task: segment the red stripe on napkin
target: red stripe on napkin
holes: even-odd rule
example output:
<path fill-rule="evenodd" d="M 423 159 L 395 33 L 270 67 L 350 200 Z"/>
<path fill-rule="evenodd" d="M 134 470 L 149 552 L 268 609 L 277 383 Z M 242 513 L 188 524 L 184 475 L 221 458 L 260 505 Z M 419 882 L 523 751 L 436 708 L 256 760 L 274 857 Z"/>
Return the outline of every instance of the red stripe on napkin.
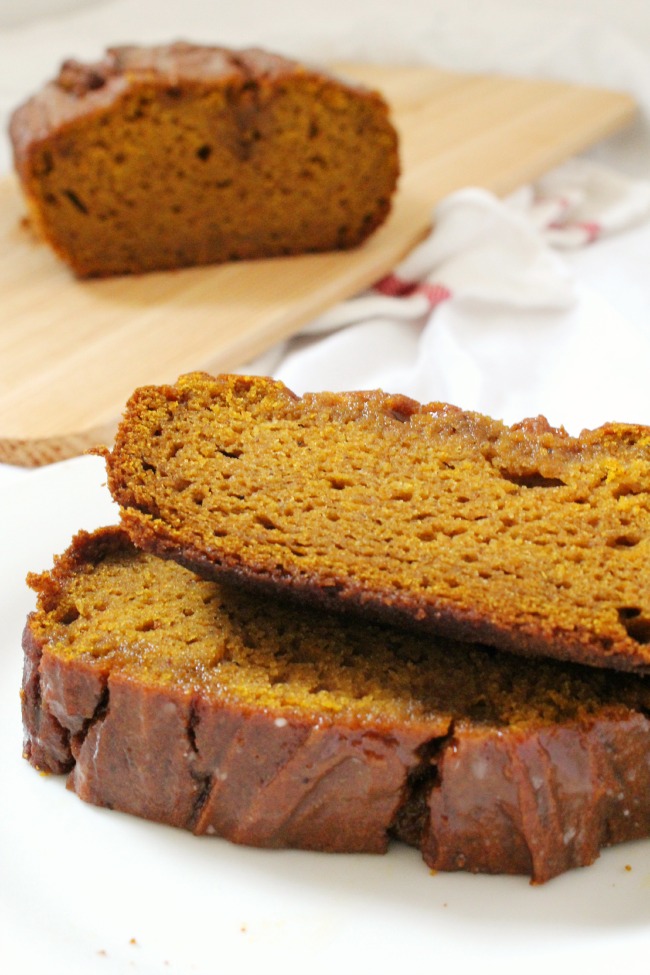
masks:
<path fill-rule="evenodd" d="M 594 221 L 582 221 L 579 225 L 585 232 L 587 240 L 589 243 L 595 240 L 600 235 L 602 228 L 600 224 Z"/>
<path fill-rule="evenodd" d="M 431 308 L 451 297 L 451 291 L 445 286 L 441 284 L 412 281 L 407 281 L 391 273 L 383 278 L 374 285 L 374 290 L 383 295 L 390 297 L 409 297 L 416 294 L 421 294 L 426 297 Z"/>
<path fill-rule="evenodd" d="M 549 229 L 567 232 L 568 234 L 578 232 L 584 237 L 584 243 L 591 243 L 597 239 L 602 233 L 602 225 L 595 221 L 554 221 L 548 224 Z"/>

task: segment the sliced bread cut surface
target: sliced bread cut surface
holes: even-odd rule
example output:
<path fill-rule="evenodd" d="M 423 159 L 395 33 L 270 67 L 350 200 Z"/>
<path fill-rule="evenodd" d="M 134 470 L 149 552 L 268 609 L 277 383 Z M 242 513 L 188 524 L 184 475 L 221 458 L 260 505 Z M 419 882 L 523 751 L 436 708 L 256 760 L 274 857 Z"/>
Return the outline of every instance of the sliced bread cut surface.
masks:
<path fill-rule="evenodd" d="M 397 136 L 380 95 L 269 52 L 255 49 L 235 51 L 220 47 L 180 43 L 150 47 L 127 46 L 110 49 L 102 61 L 92 64 L 67 61 L 56 78 L 15 111 L 11 124 L 15 163 L 35 226 L 79 276 L 122 274 L 241 259 L 349 248 L 362 242 L 388 215 L 399 169 Z"/>
<path fill-rule="evenodd" d="M 537 883 L 594 860 L 602 847 L 650 833 L 649 692 L 644 678 L 548 661 L 532 661 L 471 646 L 462 647 L 293 605 L 204 580 L 174 563 L 136 550 L 121 529 L 79 535 L 51 572 L 29 576 L 39 604 L 25 626 L 23 704 L 26 757 L 38 768 L 68 774 L 68 785 L 84 800 L 204 834 L 216 834 L 238 843 L 344 852 L 383 852 L 394 835 L 421 849 L 426 862 L 435 869 L 529 874 Z"/>
<path fill-rule="evenodd" d="M 514 652 L 547 656 L 611 668 L 649 670 L 650 658 L 650 428 L 613 423 L 573 438 L 540 418 L 509 427 L 487 417 L 435 402 L 424 407 L 407 398 L 378 392 L 294 395 L 280 383 L 260 377 L 190 375 L 171 386 L 141 388 L 130 400 L 112 451 L 106 454 L 109 488 L 122 509 L 123 523 L 138 546 L 175 559 L 209 577 L 230 577 L 331 608 L 345 609 L 466 641 L 477 641 Z"/>

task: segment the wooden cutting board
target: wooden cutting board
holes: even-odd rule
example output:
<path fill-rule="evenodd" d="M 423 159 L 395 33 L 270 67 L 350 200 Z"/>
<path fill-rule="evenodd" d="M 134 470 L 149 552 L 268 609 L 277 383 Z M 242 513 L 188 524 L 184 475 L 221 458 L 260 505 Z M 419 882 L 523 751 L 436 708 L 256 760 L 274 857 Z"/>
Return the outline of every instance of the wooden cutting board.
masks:
<path fill-rule="evenodd" d="M 348 253 L 286 258 L 88 282 L 78 282 L 44 245 L 35 240 L 22 219 L 24 208 L 13 177 L 0 182 L 0 461 L 26 465 L 43 464 L 77 454 L 95 443 L 109 443 L 124 403 L 136 385 L 174 381 L 180 373 L 196 369 L 218 372 L 235 369 L 300 327 L 328 307 L 368 286 L 387 273 L 430 228 L 432 206 L 448 192 L 466 185 L 480 185 L 500 194 L 507 193 L 625 125 L 635 116 L 635 105 L 628 95 L 548 81 L 532 81 L 493 76 L 470 76 L 432 69 L 345 65 L 337 69 L 382 90 L 391 104 L 400 135 L 403 173 L 392 213 L 387 223 L 361 248 Z"/>

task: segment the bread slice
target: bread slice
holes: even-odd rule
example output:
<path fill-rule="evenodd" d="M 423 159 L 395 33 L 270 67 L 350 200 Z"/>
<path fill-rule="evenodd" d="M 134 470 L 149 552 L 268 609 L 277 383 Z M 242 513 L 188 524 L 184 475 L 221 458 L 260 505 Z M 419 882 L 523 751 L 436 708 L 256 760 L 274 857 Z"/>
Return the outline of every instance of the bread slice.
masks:
<path fill-rule="evenodd" d="M 439 403 L 422 406 L 408 399 L 379 392 L 295 396 L 281 384 L 265 378 L 191 374 L 172 386 L 141 388 L 131 398 L 107 462 L 109 488 L 122 509 L 123 523 L 137 546 L 177 560 L 211 578 L 227 576 L 277 592 L 281 590 L 323 607 L 346 609 L 465 641 L 477 641 L 517 653 L 548 656 L 606 667 L 647 672 L 650 665 L 650 428 L 612 423 L 574 438 L 540 418 L 508 427 L 496 420 Z"/>
<path fill-rule="evenodd" d="M 396 133 L 381 95 L 279 56 L 258 49 L 238 51 L 179 42 L 155 47 L 130 46 L 110 49 L 100 63 L 65 62 L 57 78 L 14 112 L 10 127 L 16 167 L 36 226 L 53 248 L 81 276 L 121 274 L 240 259 L 348 248 L 361 243 L 387 216 L 399 169 Z"/>
<path fill-rule="evenodd" d="M 540 883 L 567 869 L 593 862 L 602 846 L 647 836 L 650 829 L 649 690 L 643 678 L 547 661 L 531 661 L 470 646 L 462 647 L 295 606 L 205 580 L 176 564 L 136 550 L 119 528 L 79 535 L 50 572 L 29 576 L 39 605 L 26 624 L 23 699 L 26 757 L 38 768 L 68 773 L 68 785 L 83 799 L 150 819 L 256 846 L 305 848 L 328 851 L 383 852 L 394 835 L 420 848 L 432 869 L 529 874 Z"/>

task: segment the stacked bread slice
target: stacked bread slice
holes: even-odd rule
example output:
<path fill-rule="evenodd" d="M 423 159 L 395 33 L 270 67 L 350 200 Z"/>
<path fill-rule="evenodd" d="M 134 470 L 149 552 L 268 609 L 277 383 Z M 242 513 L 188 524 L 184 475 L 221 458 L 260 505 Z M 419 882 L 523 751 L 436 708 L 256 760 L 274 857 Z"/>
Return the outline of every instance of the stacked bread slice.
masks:
<path fill-rule="evenodd" d="M 122 525 L 78 536 L 50 572 L 30 577 L 39 605 L 26 624 L 23 702 L 27 757 L 39 768 L 68 773 L 69 786 L 88 801 L 244 844 L 337 851 L 384 851 L 393 836 L 419 847 L 430 868 L 529 874 L 536 883 L 594 860 L 603 846 L 650 835 L 650 648 L 650 573 L 646 553 L 650 524 L 650 429 L 613 424 L 574 438 L 538 419 L 509 427 L 484 416 L 380 393 L 314 394 L 300 398 L 269 378 L 191 374 L 174 385 L 136 390 L 106 461 L 109 487 L 121 510 Z"/>

